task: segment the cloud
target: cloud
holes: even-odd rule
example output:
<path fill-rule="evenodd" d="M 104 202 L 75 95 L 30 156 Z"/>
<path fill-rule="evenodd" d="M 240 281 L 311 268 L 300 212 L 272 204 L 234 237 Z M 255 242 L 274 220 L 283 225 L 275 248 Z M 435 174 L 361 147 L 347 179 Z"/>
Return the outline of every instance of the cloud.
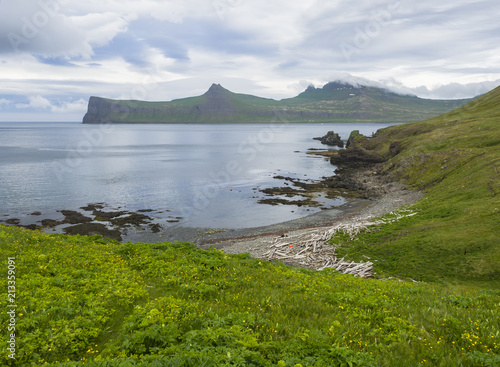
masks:
<path fill-rule="evenodd" d="M 87 108 L 87 101 L 82 99 L 75 101 L 68 100 L 60 102 L 56 104 L 43 97 L 39 95 L 34 96 L 28 96 L 28 103 L 19 103 L 15 105 L 18 109 L 45 110 L 55 113 L 66 113 L 85 112 Z"/>
<path fill-rule="evenodd" d="M 93 48 L 105 45 L 111 41 L 116 35 L 126 31 L 128 23 L 134 16 L 125 17 L 120 14 L 108 12 L 99 14 L 91 13 L 80 15 L 69 15 L 72 3 L 67 0 L 26 0 L 22 2 L 17 2 L 13 0 L 4 0 L 0 14 L 0 33 L 7 36 L 0 39 L 0 54 L 6 54 L 16 52 L 28 53 L 49 58 L 64 57 L 90 58 L 93 54 Z"/>
<path fill-rule="evenodd" d="M 64 101 L 58 106 L 51 106 L 51 110 L 55 113 L 85 113 L 87 110 L 88 101 L 81 99 L 77 101 Z"/>
<path fill-rule="evenodd" d="M 51 102 L 47 99 L 39 95 L 35 96 L 31 96 L 28 98 L 30 102 L 26 103 L 20 103 L 16 104 L 16 107 L 20 109 L 50 109 L 52 106 Z"/>
<path fill-rule="evenodd" d="M 104 13 L 93 13 L 80 16 L 74 16 L 70 18 L 76 28 L 84 31 L 86 36 L 86 42 L 92 47 L 101 47 L 106 45 L 118 35 L 127 31 L 128 24 L 135 16 L 124 17 L 117 13 L 108 12 Z"/>
<path fill-rule="evenodd" d="M 169 100 L 203 93 L 212 82 L 220 83 L 234 91 L 278 99 L 296 96 L 310 83 L 321 86 L 332 80 L 361 81 L 428 98 L 453 98 L 472 97 L 495 85 L 500 79 L 500 46 L 498 39 L 500 27 L 495 16 L 500 12 L 500 3 L 496 0 L 419 0 L 360 0 L 355 3 L 347 0 L 324 1 L 316 0 L 291 1 L 279 0 L 186 0 L 182 1 L 144 0 L 90 0 L 86 1 L 54 0 L 1 0 L 0 6 L 0 51 L 0 95 L 13 103 L 2 103 L 2 111 L 44 111 L 48 114 L 65 110 L 83 111 L 83 101 L 93 94 L 113 98 L 142 97 L 149 100 Z M 6 95 L 15 95 L 23 99 L 9 99 Z"/>
<path fill-rule="evenodd" d="M 498 2 L 484 1 L 472 3 L 464 1 L 438 3 L 425 0 L 417 2 L 402 1 L 382 2 L 360 2 L 350 5 L 344 2 L 337 2 L 335 6 L 319 6 L 318 11 L 307 14 L 305 21 L 308 31 L 300 49 L 307 50 L 309 55 L 318 55 L 320 66 L 328 57 L 338 70 L 348 71 L 352 73 L 360 71 L 379 73 L 386 70 L 391 72 L 398 71 L 400 75 L 406 77 L 418 68 L 433 65 L 438 72 L 445 71 L 452 65 L 471 59 L 478 64 L 492 64 L 498 51 L 498 47 L 490 45 L 497 44 L 498 26 L 492 20 L 491 11 L 500 10 Z M 479 58 L 479 52 L 485 52 L 484 58 Z M 426 78 L 422 72 L 419 78 Z M 303 55 L 307 59 L 311 58 L 307 55 Z M 490 13 L 484 12 L 485 7 Z"/>
<path fill-rule="evenodd" d="M 425 98 L 440 99 L 459 99 L 475 97 L 487 93 L 500 85 L 500 79 L 493 81 L 486 81 L 479 83 L 470 83 L 466 84 L 452 83 L 440 86 L 430 89 L 425 86 L 422 86 L 418 88 L 413 88 L 414 92 Z"/>
<path fill-rule="evenodd" d="M 96 48 L 94 60 L 100 60 L 104 61 L 109 58 L 119 56 L 125 61 L 135 66 L 144 67 L 150 65 L 149 55 L 150 57 L 150 49 L 136 37 L 130 34 L 122 34 L 117 36 L 108 44 L 104 47 Z"/>
<path fill-rule="evenodd" d="M 0 34 L 6 35 L 0 39 L 0 54 L 7 54 L 17 52 L 33 53 L 37 55 L 52 56 L 59 56 L 63 55 L 74 56 L 89 55 L 92 49 L 85 41 L 85 33 L 76 27 L 68 16 L 64 15 L 66 1 L 58 0 L 42 0 L 38 1 L 30 0 L 19 2 L 12 0 L 4 0 L 0 5 L 3 9 L 0 13 Z"/>

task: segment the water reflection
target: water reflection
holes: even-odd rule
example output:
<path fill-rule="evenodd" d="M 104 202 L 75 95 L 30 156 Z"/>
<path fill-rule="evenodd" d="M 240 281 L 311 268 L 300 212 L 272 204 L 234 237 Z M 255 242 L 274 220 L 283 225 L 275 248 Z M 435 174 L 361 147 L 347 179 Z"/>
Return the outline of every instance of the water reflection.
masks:
<path fill-rule="evenodd" d="M 324 135 L 328 130 L 336 130 L 345 140 L 354 128 L 368 136 L 386 124 L 290 124 L 280 131 L 271 133 L 267 124 L 242 125 L 115 125 L 109 133 L 98 134 L 91 125 L 35 123 L 31 124 L 1 123 L 0 131 L 0 214 L 21 218 L 36 210 L 53 213 L 60 209 L 75 210 L 89 203 L 102 202 L 129 210 L 152 209 L 159 211 L 170 210 L 165 216 L 182 216 L 183 220 L 175 225 L 230 228 L 254 227 L 298 218 L 320 209 L 262 205 L 256 203 L 262 195 L 255 189 L 283 185 L 282 181 L 272 178 L 277 175 L 299 178 L 316 179 L 333 174 L 334 168 L 326 159 L 306 155 L 307 149 L 325 147 L 311 138 Z M 342 202 L 324 198 L 325 205 L 337 205 Z"/>

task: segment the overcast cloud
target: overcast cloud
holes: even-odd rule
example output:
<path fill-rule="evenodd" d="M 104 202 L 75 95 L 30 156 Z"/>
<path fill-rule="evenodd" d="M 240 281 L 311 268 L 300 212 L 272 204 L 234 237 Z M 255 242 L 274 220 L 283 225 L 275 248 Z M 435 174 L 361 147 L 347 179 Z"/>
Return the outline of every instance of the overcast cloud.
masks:
<path fill-rule="evenodd" d="M 278 99 L 296 96 L 310 84 L 321 86 L 330 81 L 340 80 L 387 87 L 403 93 L 412 93 L 424 98 L 467 98 L 487 92 L 500 84 L 500 26 L 498 19 L 500 4 L 497 0 L 443 0 L 439 2 L 432 0 L 362 0 L 354 2 L 345 0 L 322 1 L 318 0 L 193 0 L 173 1 L 89 0 L 0 0 L 0 121 L 32 120 L 59 121 L 81 121 L 90 95 L 112 98 L 155 100 L 168 100 L 202 94 L 215 82 L 233 91 Z"/>

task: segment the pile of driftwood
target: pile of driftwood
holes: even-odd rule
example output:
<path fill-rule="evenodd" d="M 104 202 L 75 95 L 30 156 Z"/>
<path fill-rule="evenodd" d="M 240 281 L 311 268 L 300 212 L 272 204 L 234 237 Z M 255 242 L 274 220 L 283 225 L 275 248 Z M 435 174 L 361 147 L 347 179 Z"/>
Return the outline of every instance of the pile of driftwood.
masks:
<path fill-rule="evenodd" d="M 269 250 L 261 258 L 268 260 L 281 261 L 286 264 L 305 266 L 312 269 L 321 270 L 328 268 L 332 268 L 343 274 L 350 274 L 360 277 L 373 277 L 373 262 L 362 262 L 358 263 L 351 261 L 347 261 L 343 258 L 338 258 L 335 245 L 327 243 L 336 234 L 340 232 L 345 235 L 347 234 L 351 240 L 362 231 L 370 230 L 369 227 L 386 223 L 396 221 L 403 217 L 415 215 L 417 213 L 400 213 L 396 214 L 390 219 L 375 221 L 369 221 L 370 218 L 360 219 L 347 223 L 340 224 L 327 230 L 310 229 L 310 230 L 297 231 L 292 235 L 284 235 L 273 239 L 269 246 Z"/>
<path fill-rule="evenodd" d="M 284 263 L 295 264 L 318 270 L 322 270 L 328 268 L 332 268 L 341 273 L 354 275 L 360 277 L 372 277 L 373 273 L 373 264 L 369 262 L 356 263 L 351 261 L 347 261 L 343 258 L 339 259 L 335 251 L 335 246 L 327 243 L 335 233 L 342 230 L 351 237 L 355 236 L 362 229 L 367 227 L 365 220 L 347 225 L 339 225 L 322 232 L 316 229 L 296 232 L 292 235 L 285 235 L 274 238 L 272 242 L 269 246 L 269 250 L 263 256 L 264 259 L 269 260 L 281 261 Z"/>

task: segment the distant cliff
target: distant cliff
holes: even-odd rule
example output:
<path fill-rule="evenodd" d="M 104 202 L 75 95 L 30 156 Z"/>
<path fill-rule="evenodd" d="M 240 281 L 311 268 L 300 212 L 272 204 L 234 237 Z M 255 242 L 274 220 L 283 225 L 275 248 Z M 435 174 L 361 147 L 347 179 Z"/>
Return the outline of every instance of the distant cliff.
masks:
<path fill-rule="evenodd" d="M 414 96 L 404 96 L 378 88 L 352 85 L 336 82 L 326 84 L 323 88 L 311 87 L 296 97 L 279 101 L 243 94 L 234 93 L 214 83 L 207 92 L 201 96 L 175 100 L 168 102 L 150 102 L 130 100 L 113 100 L 92 96 L 89 100 L 88 110 L 83 119 L 84 124 L 113 123 L 227 123 L 250 122 L 270 122 L 277 118 L 292 122 L 407 122 L 430 118 L 451 110 L 470 100 L 441 101 L 421 99 Z"/>

